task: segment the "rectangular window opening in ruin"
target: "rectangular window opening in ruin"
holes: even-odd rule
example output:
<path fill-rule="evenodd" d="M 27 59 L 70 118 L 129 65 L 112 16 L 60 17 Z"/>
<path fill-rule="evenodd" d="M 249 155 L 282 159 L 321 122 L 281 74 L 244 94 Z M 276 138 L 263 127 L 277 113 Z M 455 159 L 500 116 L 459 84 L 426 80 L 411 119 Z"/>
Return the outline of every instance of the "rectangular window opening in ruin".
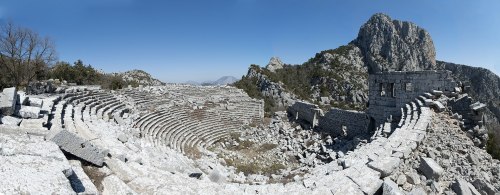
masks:
<path fill-rule="evenodd" d="M 380 83 L 379 86 L 379 90 L 380 96 L 384 96 L 385 95 L 383 83 Z"/>
<path fill-rule="evenodd" d="M 412 87 L 412 83 L 405 83 L 405 90 L 408 91 L 412 91 L 413 90 Z"/>
<path fill-rule="evenodd" d="M 394 83 L 390 83 L 390 87 L 389 85 L 390 89 L 391 97 L 396 97 L 395 90 L 395 85 L 394 87 L 395 84 Z"/>

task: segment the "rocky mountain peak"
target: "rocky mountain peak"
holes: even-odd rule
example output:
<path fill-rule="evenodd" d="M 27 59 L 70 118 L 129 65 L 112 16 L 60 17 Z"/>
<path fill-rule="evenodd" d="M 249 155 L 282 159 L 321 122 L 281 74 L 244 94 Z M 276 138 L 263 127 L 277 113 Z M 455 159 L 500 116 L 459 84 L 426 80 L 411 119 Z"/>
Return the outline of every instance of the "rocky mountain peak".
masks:
<path fill-rule="evenodd" d="M 267 69 L 272 72 L 276 72 L 274 71 L 282 68 L 283 68 L 283 64 L 284 64 L 280 59 L 279 57 L 272 57 L 266 67 L 266 69 Z"/>
<path fill-rule="evenodd" d="M 360 48 L 366 64 L 368 66 L 370 73 L 385 71 L 410 71 L 438 69 L 435 58 L 436 54 L 434 45 L 431 37 L 425 29 L 421 28 L 413 23 L 405 21 L 392 20 L 389 16 L 381 13 L 376 13 L 359 29 L 358 37 L 352 42 Z"/>

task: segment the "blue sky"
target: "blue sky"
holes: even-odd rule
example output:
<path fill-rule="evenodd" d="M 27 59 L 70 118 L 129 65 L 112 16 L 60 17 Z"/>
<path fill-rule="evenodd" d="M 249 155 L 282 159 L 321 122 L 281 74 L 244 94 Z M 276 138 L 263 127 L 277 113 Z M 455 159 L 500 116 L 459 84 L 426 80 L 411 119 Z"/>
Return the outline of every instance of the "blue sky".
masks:
<path fill-rule="evenodd" d="M 319 51 L 334 48 L 346 44 L 356 37 L 360 27 L 374 13 L 383 12 L 395 19 L 411 21 L 429 31 L 436 47 L 437 59 L 457 63 L 485 67 L 500 75 L 500 0 L 459 1 L 455 0 L 389 1 L 357 0 L 347 1 L 325 0 L 144 0 L 1 0 L 0 5 L 0 20 L 10 20 L 19 25 L 33 29 L 43 35 L 50 36 L 56 43 L 59 60 L 71 62 L 82 59 L 85 64 L 90 64 L 107 72 L 122 71 L 136 68 L 145 70 L 163 81 L 176 82 L 191 80 L 200 81 L 213 80 L 226 75 L 240 77 L 245 74 L 250 64 L 266 65 L 270 57 L 279 56 L 285 63 L 300 64 L 306 61 Z"/>

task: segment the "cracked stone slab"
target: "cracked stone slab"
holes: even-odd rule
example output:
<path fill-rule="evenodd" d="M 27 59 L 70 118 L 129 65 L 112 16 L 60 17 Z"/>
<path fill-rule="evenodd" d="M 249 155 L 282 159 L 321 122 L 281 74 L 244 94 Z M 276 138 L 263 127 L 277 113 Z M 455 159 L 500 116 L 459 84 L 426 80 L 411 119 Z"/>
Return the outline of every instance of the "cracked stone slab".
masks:
<path fill-rule="evenodd" d="M 439 179 L 439 177 L 443 174 L 444 170 L 444 169 L 437 164 L 432 158 L 424 158 L 426 157 L 422 158 L 421 159 L 419 170 L 428 178 Z"/>
<path fill-rule="evenodd" d="M 101 167 L 104 161 L 104 157 L 108 154 L 109 150 L 103 148 L 94 143 L 92 140 L 88 140 L 74 133 L 68 131 L 64 129 L 55 129 L 50 131 L 50 134 L 46 135 L 46 139 L 55 142 L 61 149 L 74 155 L 82 159 L 92 163 Z"/>
<path fill-rule="evenodd" d="M 44 140 L 43 137 L 26 135 L 4 134 L 0 133 L 0 194 L 75 194 L 67 177 L 73 174 L 73 170 L 64 155 L 56 144 Z"/>
<path fill-rule="evenodd" d="M 385 157 L 372 162 L 368 163 L 368 167 L 372 168 L 372 169 L 377 171 L 380 172 L 382 177 L 384 177 L 388 176 L 398 167 L 400 163 L 400 159 L 395 157 Z"/>

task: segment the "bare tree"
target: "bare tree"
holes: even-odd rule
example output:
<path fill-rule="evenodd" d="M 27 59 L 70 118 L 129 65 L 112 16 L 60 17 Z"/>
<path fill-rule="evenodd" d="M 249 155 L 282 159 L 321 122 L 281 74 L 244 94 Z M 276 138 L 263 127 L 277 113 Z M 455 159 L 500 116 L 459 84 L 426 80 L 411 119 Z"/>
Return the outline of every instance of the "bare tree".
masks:
<path fill-rule="evenodd" d="M 56 60 L 56 54 L 53 42 L 47 37 L 41 37 L 35 32 L 29 29 L 16 26 L 11 22 L 0 24 L 0 73 L 4 83 L 13 86 L 19 86 L 31 82 L 52 63 Z"/>

